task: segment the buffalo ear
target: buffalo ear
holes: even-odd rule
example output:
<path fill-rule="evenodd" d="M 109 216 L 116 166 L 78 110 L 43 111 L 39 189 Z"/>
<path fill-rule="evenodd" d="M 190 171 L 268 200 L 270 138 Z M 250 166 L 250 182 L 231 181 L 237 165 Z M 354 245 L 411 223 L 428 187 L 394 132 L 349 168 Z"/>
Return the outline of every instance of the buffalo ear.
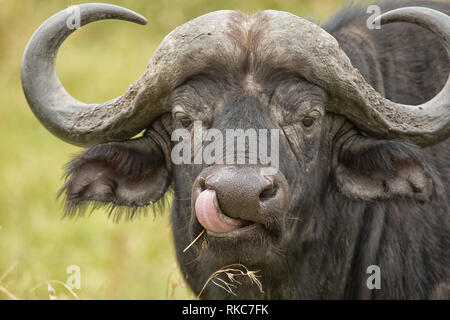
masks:
<path fill-rule="evenodd" d="M 170 183 L 170 173 L 163 149 L 159 145 L 151 136 L 147 134 L 140 138 L 123 142 L 112 142 L 95 145 L 69 162 L 66 168 L 66 183 L 58 194 L 65 193 L 66 207 L 66 214 L 82 213 L 90 203 L 94 206 L 109 205 L 111 209 L 129 208 L 133 214 L 139 208 L 155 202 L 162 198 Z"/>
<path fill-rule="evenodd" d="M 337 166 L 335 168 L 335 174 L 337 185 L 344 194 L 352 198 L 367 200 L 380 199 L 388 199 L 400 196 L 413 198 L 423 201 L 428 200 L 434 190 L 431 170 L 427 166 L 420 148 L 411 143 L 402 141 L 382 140 L 361 136 L 356 136 L 347 140 L 341 149 Z"/>

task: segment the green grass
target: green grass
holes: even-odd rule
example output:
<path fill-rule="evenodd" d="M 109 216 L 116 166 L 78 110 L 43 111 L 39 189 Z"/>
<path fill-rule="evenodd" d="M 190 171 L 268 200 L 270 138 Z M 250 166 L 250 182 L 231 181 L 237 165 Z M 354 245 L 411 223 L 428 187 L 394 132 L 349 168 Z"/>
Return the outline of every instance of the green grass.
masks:
<path fill-rule="evenodd" d="M 46 282 L 52 280 L 65 282 L 70 274 L 65 273 L 68 266 L 77 264 L 81 269 L 81 289 L 74 292 L 82 299 L 157 299 L 194 297 L 182 283 L 176 265 L 168 211 L 155 218 L 150 214 L 130 222 L 113 223 L 100 209 L 84 219 L 62 219 L 62 203 L 54 198 L 62 183 L 63 165 L 81 149 L 63 143 L 46 131 L 33 116 L 24 99 L 20 84 L 20 63 L 24 48 L 33 31 L 48 17 L 71 4 L 78 4 L 85 1 L 52 0 L 32 1 L 0 0 L 0 255 L 0 299 L 16 298 L 49 299 L 49 291 Z M 268 8 L 289 11 L 301 16 L 313 16 L 322 21 L 344 1 L 311 1 L 240 0 L 226 1 L 175 0 L 169 1 L 110 1 L 109 2 L 130 8 L 146 16 L 150 23 L 145 27 L 124 22 L 110 21 L 89 25 L 76 32 L 61 48 L 57 63 L 59 76 L 69 92 L 84 102 L 100 102 L 120 95 L 144 71 L 147 61 L 162 38 L 175 27 L 201 14 L 218 9 L 238 9 L 249 13 Z M 55 282 L 51 284 L 58 298 L 74 298 L 61 284 Z M 44 284 L 27 295 L 30 290 L 42 283 Z"/>

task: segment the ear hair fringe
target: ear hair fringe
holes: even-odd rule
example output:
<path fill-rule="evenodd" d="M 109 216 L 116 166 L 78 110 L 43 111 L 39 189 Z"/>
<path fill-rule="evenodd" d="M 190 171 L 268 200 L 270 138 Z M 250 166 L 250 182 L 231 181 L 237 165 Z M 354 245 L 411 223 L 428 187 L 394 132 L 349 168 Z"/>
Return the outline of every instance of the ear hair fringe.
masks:
<path fill-rule="evenodd" d="M 83 217 L 87 214 L 90 215 L 99 209 L 103 209 L 109 218 L 111 218 L 115 223 L 119 223 L 123 219 L 130 221 L 139 218 L 143 216 L 147 216 L 148 212 L 151 212 L 155 218 L 158 216 L 163 215 L 171 205 L 174 192 L 173 191 L 173 186 L 170 185 L 162 197 L 158 201 L 141 206 L 136 206 L 124 205 L 108 202 L 94 201 L 86 200 L 78 201 L 69 199 L 72 198 L 65 193 L 65 186 L 60 189 L 57 194 L 57 200 L 64 194 L 63 198 L 64 204 L 64 213 L 63 218 L 68 218 Z"/>

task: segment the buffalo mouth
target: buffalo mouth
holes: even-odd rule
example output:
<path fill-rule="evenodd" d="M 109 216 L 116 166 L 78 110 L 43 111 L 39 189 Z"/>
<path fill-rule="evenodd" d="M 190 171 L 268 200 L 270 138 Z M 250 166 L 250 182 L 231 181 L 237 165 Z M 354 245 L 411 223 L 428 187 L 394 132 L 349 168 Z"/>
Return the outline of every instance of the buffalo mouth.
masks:
<path fill-rule="evenodd" d="M 207 234 L 210 236 L 218 238 L 234 238 L 259 232 L 269 231 L 266 225 L 260 221 L 253 221 L 242 219 L 238 217 L 232 217 L 226 214 L 221 210 L 215 190 L 207 189 L 198 194 L 195 200 L 195 204 L 194 208 L 196 217 L 199 224 L 205 229 Z"/>

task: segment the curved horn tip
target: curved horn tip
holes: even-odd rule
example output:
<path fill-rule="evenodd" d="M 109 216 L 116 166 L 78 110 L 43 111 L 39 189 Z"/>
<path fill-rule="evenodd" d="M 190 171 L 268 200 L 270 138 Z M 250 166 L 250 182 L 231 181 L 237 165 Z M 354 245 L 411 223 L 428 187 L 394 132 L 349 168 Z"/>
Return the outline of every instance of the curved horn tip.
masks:
<path fill-rule="evenodd" d="M 110 4 L 102 3 L 88 3 L 72 6 L 75 7 L 79 7 L 82 15 L 82 21 L 85 15 L 91 17 L 87 23 L 99 20 L 110 19 L 118 19 L 136 23 L 142 25 L 147 25 L 147 19 L 140 14 L 132 10 L 119 6 Z"/>
<path fill-rule="evenodd" d="M 443 27 L 450 31 L 450 21 L 449 16 L 442 12 L 431 8 L 415 6 L 410 6 L 408 7 L 404 7 L 391 10 L 381 14 L 374 19 L 375 22 L 379 21 L 382 24 L 386 24 L 394 22 L 408 22 L 423 25 L 424 23 L 429 24 L 434 24 L 438 23 Z"/>

